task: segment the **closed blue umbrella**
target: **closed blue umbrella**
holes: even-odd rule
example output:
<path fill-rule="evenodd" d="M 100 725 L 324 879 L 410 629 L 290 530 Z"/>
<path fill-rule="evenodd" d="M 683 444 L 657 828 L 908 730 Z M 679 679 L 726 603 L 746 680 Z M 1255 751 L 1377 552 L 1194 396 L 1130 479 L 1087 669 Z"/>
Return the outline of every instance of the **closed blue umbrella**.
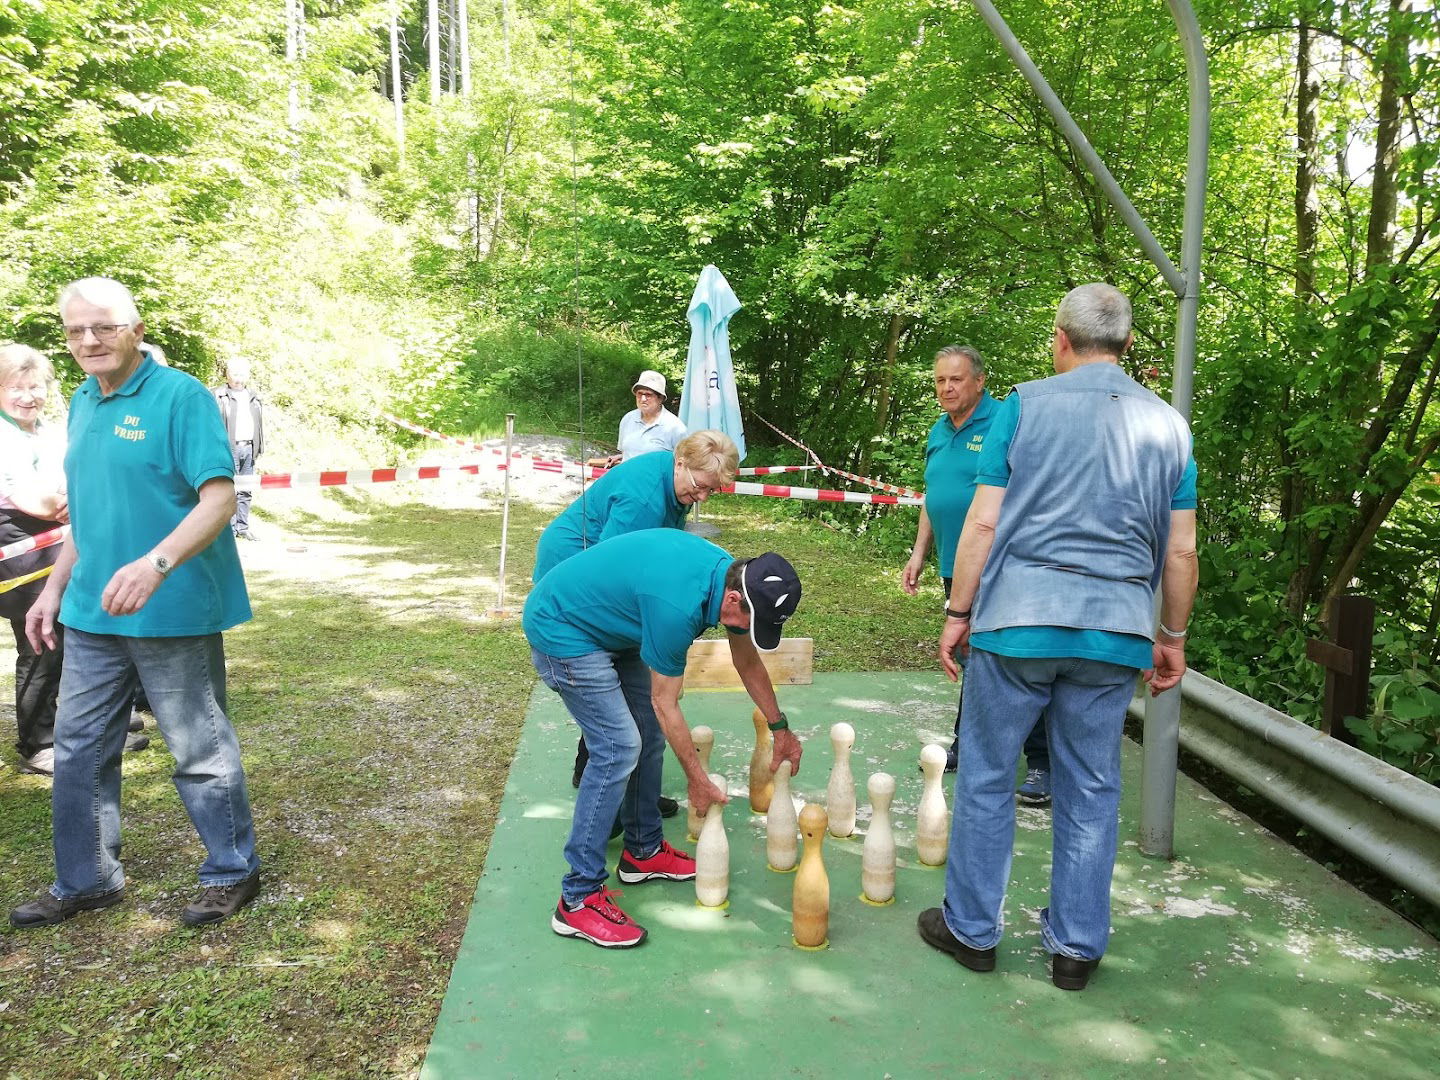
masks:
<path fill-rule="evenodd" d="M 742 461 L 747 456 L 738 396 L 729 347 L 728 326 L 730 317 L 741 308 L 741 304 L 722 273 L 713 265 L 707 265 L 702 271 L 686 314 L 691 327 L 686 374 L 678 415 L 690 433 L 707 428 L 722 431 L 736 443 Z"/>

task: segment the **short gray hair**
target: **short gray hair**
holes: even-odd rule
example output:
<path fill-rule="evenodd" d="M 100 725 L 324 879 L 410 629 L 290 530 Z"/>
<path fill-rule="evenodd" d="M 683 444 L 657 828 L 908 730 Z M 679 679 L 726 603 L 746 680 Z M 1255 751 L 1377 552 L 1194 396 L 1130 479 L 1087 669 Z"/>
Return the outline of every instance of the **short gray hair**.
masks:
<path fill-rule="evenodd" d="M 7 344 L 0 347 L 0 382 L 29 373 L 33 373 L 42 379 L 48 388 L 52 388 L 56 381 L 56 377 L 53 365 L 48 357 L 32 347 L 22 344 Z"/>
<path fill-rule="evenodd" d="M 1074 352 L 1079 355 L 1101 353 L 1119 358 L 1130 337 L 1132 325 L 1132 309 L 1130 301 L 1120 290 L 1106 283 L 1088 283 L 1072 290 L 1061 300 L 1054 325 L 1065 333 Z"/>
<path fill-rule="evenodd" d="M 132 326 L 142 321 L 131 291 L 119 281 L 104 277 L 88 277 L 70 283 L 61 290 L 57 304 L 62 320 L 67 305 L 76 298 L 113 312 L 116 318 L 123 320 Z"/>
<path fill-rule="evenodd" d="M 962 356 L 969 360 L 972 376 L 983 376 L 985 372 L 984 362 L 978 349 L 968 345 L 959 345 L 951 344 L 943 347 L 937 352 L 935 358 L 937 362 L 943 357 Z"/>

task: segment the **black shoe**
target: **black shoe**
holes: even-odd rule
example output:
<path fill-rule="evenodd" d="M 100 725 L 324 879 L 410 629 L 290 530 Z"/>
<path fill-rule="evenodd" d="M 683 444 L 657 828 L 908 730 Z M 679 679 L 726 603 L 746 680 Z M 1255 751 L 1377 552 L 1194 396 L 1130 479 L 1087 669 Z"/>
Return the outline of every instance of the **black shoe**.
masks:
<path fill-rule="evenodd" d="M 578 743 L 576 756 L 572 773 L 572 787 L 579 788 L 589 757 L 588 749 L 582 735 Z"/>
<path fill-rule="evenodd" d="M 1052 954 L 1052 983 L 1060 989 L 1076 991 L 1085 989 L 1091 977 L 1100 964 L 1100 959 L 1080 960 L 1059 954 Z"/>
<path fill-rule="evenodd" d="M 137 709 L 132 709 L 130 720 L 128 726 L 129 732 L 144 732 L 146 724 L 143 716 Z"/>
<path fill-rule="evenodd" d="M 59 924 L 87 910 L 103 909 L 117 904 L 124 898 L 125 888 L 121 887 L 109 892 L 89 897 L 57 898 L 48 892 L 34 901 L 19 906 L 12 910 L 9 917 L 12 926 L 21 929 L 25 929 Z"/>
<path fill-rule="evenodd" d="M 946 925 L 940 907 L 923 910 L 918 918 L 917 925 L 921 937 L 927 944 L 951 955 L 962 965 L 973 971 L 980 972 L 992 972 L 996 965 L 996 949 L 976 950 L 958 940 Z"/>
<path fill-rule="evenodd" d="M 151 741 L 148 735 L 141 733 L 129 733 L 127 737 L 124 749 L 127 752 L 135 752 L 143 750 L 149 746 Z"/>
<path fill-rule="evenodd" d="M 662 795 L 657 798 L 657 807 L 662 818 L 669 818 L 673 817 L 678 813 L 679 805 L 677 801 Z"/>
<path fill-rule="evenodd" d="M 220 922 L 234 914 L 258 894 L 260 886 L 260 872 L 257 870 L 248 877 L 232 885 L 206 887 L 199 898 L 187 906 L 182 913 L 182 921 L 188 926 L 201 926 Z"/>

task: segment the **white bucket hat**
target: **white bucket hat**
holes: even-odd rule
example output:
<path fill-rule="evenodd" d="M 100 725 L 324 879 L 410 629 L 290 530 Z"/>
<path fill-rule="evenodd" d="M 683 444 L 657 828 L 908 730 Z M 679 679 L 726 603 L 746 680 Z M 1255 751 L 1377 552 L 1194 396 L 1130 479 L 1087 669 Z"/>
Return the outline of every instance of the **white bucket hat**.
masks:
<path fill-rule="evenodd" d="M 641 373 L 632 387 L 632 391 L 637 390 L 643 387 L 654 392 L 664 399 L 666 395 L 666 380 L 661 374 L 653 370 L 646 370 Z"/>

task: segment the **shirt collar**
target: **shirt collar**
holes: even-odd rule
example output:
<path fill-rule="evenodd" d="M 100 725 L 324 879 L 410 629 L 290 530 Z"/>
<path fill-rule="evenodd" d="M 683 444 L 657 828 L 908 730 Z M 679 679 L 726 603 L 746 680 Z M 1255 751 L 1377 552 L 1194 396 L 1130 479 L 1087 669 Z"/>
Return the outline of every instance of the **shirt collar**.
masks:
<path fill-rule="evenodd" d="M 717 562 L 712 573 L 711 587 L 706 601 L 705 614 L 706 626 L 718 626 L 725 592 L 725 582 L 728 571 L 735 560 L 728 554 Z"/>
<path fill-rule="evenodd" d="M 90 376 L 86 385 L 92 387 L 94 395 L 102 399 L 109 397 L 130 396 L 137 394 L 147 380 L 159 366 L 149 353 L 142 353 L 142 361 L 122 385 L 108 395 L 104 394 L 95 376 Z"/>
<path fill-rule="evenodd" d="M 957 428 L 951 421 L 947 413 L 942 413 L 941 420 L 946 421 L 950 431 L 954 434 L 964 430 L 978 420 L 988 418 L 997 405 L 997 401 L 989 394 L 988 389 L 982 389 L 982 394 L 970 416 Z"/>

